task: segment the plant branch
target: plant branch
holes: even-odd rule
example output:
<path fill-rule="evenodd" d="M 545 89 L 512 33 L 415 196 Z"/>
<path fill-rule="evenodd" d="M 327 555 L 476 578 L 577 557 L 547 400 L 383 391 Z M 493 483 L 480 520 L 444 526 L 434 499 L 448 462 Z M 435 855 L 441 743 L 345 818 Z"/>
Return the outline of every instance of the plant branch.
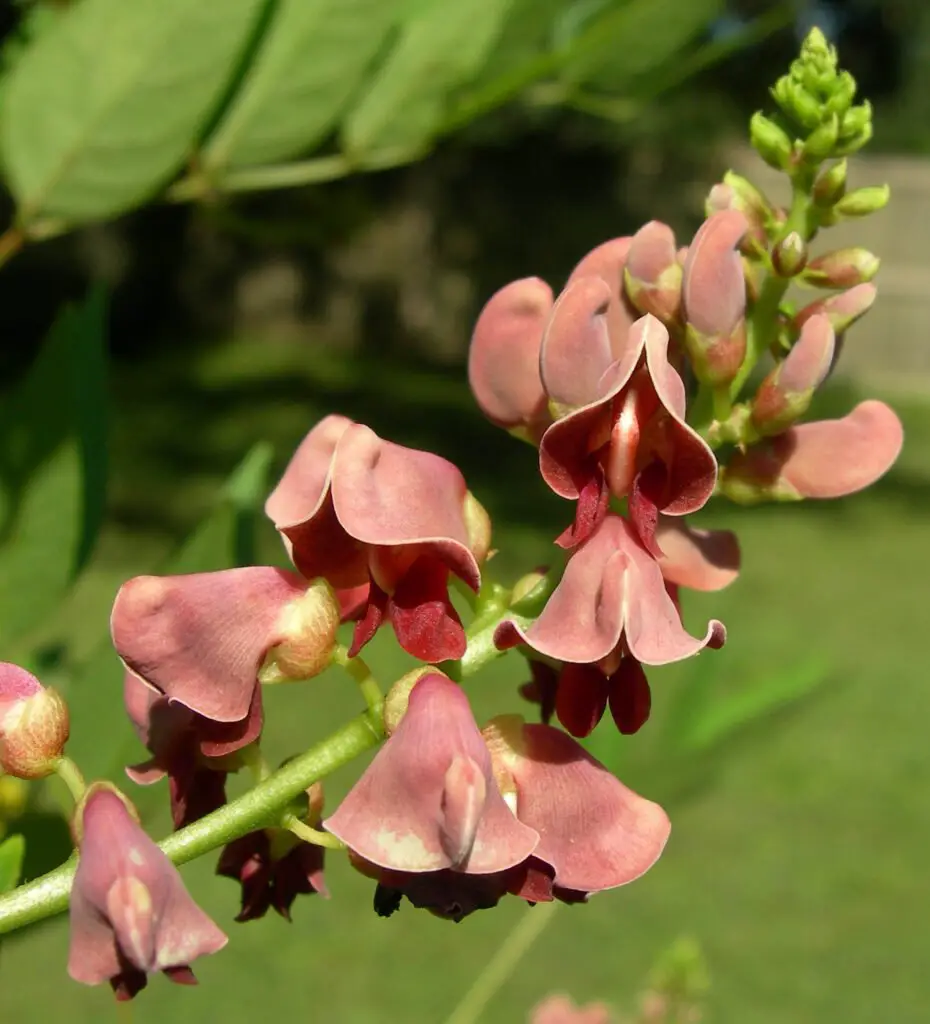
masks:
<path fill-rule="evenodd" d="M 321 742 L 288 762 L 243 796 L 167 837 L 159 845 L 175 864 L 182 864 L 214 850 L 254 830 L 275 822 L 278 813 L 312 784 L 376 745 L 384 736 L 367 714 L 352 720 Z M 63 912 L 67 907 L 77 859 L 72 857 L 68 862 L 46 875 L 14 890 L 0 898 L 0 935 Z"/>

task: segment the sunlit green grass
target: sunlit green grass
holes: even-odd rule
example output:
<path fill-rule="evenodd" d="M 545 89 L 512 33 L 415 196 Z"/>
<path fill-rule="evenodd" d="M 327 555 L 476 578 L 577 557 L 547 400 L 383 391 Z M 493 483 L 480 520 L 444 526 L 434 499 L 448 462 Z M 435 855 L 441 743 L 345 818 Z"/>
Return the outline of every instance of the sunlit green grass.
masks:
<path fill-rule="evenodd" d="M 831 506 L 796 506 L 740 511 L 714 506 L 703 520 L 739 530 L 745 571 L 730 591 L 689 600 L 688 619 L 722 617 L 731 637 L 724 651 L 711 653 L 714 687 L 724 692 L 752 686 L 777 669 L 821 653 L 829 666 L 828 679 L 812 698 L 754 727 L 685 777 L 663 764 L 657 743 L 665 704 L 690 668 L 654 672 L 657 720 L 613 748 L 628 783 L 668 805 L 674 828 L 666 855 L 647 877 L 626 889 L 597 896 L 588 907 L 562 907 L 481 1019 L 496 1024 L 515 1024 L 549 990 L 628 1005 L 657 953 L 683 932 L 702 943 L 713 979 L 708 1018 L 726 1024 L 924 1022 L 930 1005 L 927 856 L 930 845 L 930 748 L 926 740 L 930 693 L 924 655 L 927 599 L 930 409 L 907 411 L 908 446 L 899 468 L 878 489 Z M 185 375 L 191 394 L 178 394 L 168 370 L 148 385 L 127 375 L 117 428 L 114 520 L 93 570 L 60 627 L 79 647 L 103 626 L 107 602 L 120 578 L 148 569 L 206 506 L 214 485 L 255 438 L 272 435 L 284 453 L 316 416 L 339 405 L 401 438 L 462 459 L 473 487 L 497 515 L 501 572 L 539 564 L 564 510 L 533 478 L 531 451 L 496 435 L 469 411 L 450 375 L 359 378 L 335 363 L 321 372 L 284 375 L 270 352 L 263 380 L 247 359 L 240 373 L 232 356 Z M 186 991 L 157 978 L 132 1006 L 134 1024 L 295 1020 L 442 1022 L 527 908 L 515 901 L 454 926 L 408 908 L 386 921 L 371 912 L 371 885 L 334 860 L 328 876 L 333 900 L 305 899 L 296 905 L 293 926 L 276 918 L 235 926 L 235 886 L 212 876 L 209 861 L 184 869 L 195 895 L 230 933 L 229 948 L 197 966 L 200 988 Z M 64 977 L 68 931 L 60 920 L 5 943 L 0 958 L 0 1022 L 116 1020 L 108 990 L 84 990 Z M 269 694 L 267 744 L 280 757 L 310 743 L 359 705 L 350 683 L 336 676 Z M 515 656 L 475 681 L 472 692 L 479 717 L 518 706 L 514 687 L 524 676 Z M 105 727 L 112 748 L 128 740 L 114 691 Z M 388 679 L 402 667 L 386 637 L 371 657 Z M 354 776 L 349 769 L 328 787 L 331 806 Z M 274 539 L 266 533 L 262 548 L 270 558 Z"/>

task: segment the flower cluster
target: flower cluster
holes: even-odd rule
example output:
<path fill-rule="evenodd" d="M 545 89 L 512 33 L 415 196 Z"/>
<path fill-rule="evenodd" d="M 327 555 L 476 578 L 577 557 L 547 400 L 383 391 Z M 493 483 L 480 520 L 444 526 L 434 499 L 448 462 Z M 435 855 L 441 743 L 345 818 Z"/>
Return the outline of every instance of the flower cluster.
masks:
<path fill-rule="evenodd" d="M 389 917 L 404 901 L 456 921 L 509 895 L 531 902 L 575 901 L 634 880 L 657 861 L 670 833 L 664 809 L 628 789 L 580 745 L 608 709 L 620 733 L 633 734 L 648 721 L 651 699 L 646 670 L 722 647 L 727 631 L 715 618 L 695 637 L 681 623 L 682 590 L 717 591 L 736 580 L 741 554 L 733 533 L 700 529 L 689 520 L 717 493 L 740 502 L 835 497 L 866 487 L 890 467 L 901 447 L 901 423 L 884 403 L 866 400 L 841 420 L 799 423 L 836 361 L 841 335 L 873 302 L 875 259 L 855 249 L 810 259 L 806 248 L 818 229 L 879 204 L 875 195 L 845 194 L 845 157 L 868 137 L 861 112 L 821 35 L 812 32 L 799 63 L 775 97 L 803 129 L 794 142 L 775 121 L 753 119 L 755 145 L 790 175 L 794 198 L 790 212 L 776 208 L 746 180 L 731 174 L 710 191 L 706 219 L 686 248 L 657 220 L 592 250 L 575 266 L 558 296 L 537 277 L 512 282 L 490 298 L 477 320 L 467 360 L 470 388 L 486 417 L 536 448 L 541 479 L 571 506 L 556 538 L 565 566 L 537 571 L 508 588 L 490 576 L 491 521 L 456 467 L 438 455 L 403 447 L 340 415 L 326 416 L 303 439 L 265 505 L 293 568 L 251 566 L 192 575 L 135 577 L 121 587 L 111 614 L 112 641 L 124 667 L 125 708 L 150 757 L 126 771 L 140 785 L 167 778 L 174 828 L 217 837 L 218 873 L 241 884 L 240 922 L 263 916 L 271 907 L 288 920 L 297 894 L 328 894 L 323 874 L 323 848 L 346 850 L 353 866 L 375 882 L 375 910 Z M 193 904 L 168 856 L 144 834 L 130 802 L 109 783 L 85 786 L 63 751 L 69 728 L 65 703 L 21 668 L 0 665 L 0 766 L 23 779 L 60 773 L 78 797 L 73 829 L 80 857 L 72 895 L 71 975 L 86 984 L 110 980 L 120 998 L 132 997 L 153 970 L 190 983 L 190 961 L 223 946 L 226 936 Z M 368 709 L 355 732 L 335 734 L 321 756 L 272 770 L 261 747 L 267 686 L 314 678 L 334 664 L 357 680 Z M 501 714 L 479 728 L 467 697 L 467 678 L 513 648 L 528 660 L 531 679 L 521 692 L 539 706 L 540 724 Z M 383 625 L 420 665 L 384 693 L 360 653 Z M 374 759 L 336 809 L 324 818 L 321 776 L 384 739 Z M 792 280 L 836 292 L 796 311 L 784 297 Z M 236 810 L 226 793 L 227 775 L 247 767 L 257 783 Z"/>

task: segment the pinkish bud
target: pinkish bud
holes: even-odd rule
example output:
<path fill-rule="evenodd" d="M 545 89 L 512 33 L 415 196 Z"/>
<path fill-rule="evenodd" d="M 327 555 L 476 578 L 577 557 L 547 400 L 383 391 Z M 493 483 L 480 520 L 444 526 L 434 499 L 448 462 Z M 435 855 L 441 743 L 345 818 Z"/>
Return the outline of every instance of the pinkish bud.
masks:
<path fill-rule="evenodd" d="M 0 663 L 0 769 L 7 774 L 23 779 L 35 779 L 45 777 L 54 771 L 69 735 L 69 713 L 65 701 L 56 691 L 46 688 L 30 673 L 13 664 Z"/>
<path fill-rule="evenodd" d="M 674 233 L 667 225 L 657 221 L 651 221 L 639 230 L 633 238 L 624 269 L 624 281 L 627 297 L 642 314 L 651 313 L 666 324 L 676 320 L 681 299 L 682 268 L 677 261 Z"/>
<path fill-rule="evenodd" d="M 795 328 L 801 328 L 812 317 L 818 314 L 826 314 L 836 335 L 841 334 L 870 309 L 874 302 L 877 294 L 875 286 L 869 283 L 863 283 L 855 286 L 848 290 L 824 299 L 818 300 L 801 309 L 795 316 L 793 321 Z"/>
<path fill-rule="evenodd" d="M 845 194 L 846 188 L 848 165 L 846 160 L 842 159 L 823 171 L 816 179 L 813 189 L 813 198 L 816 205 L 822 208 L 830 208 Z"/>
<path fill-rule="evenodd" d="M 778 434 L 802 416 L 809 406 L 814 391 L 824 379 L 831 366 L 835 347 L 835 336 L 828 318 L 821 314 L 810 318 L 804 325 L 800 337 L 786 358 L 763 381 L 752 403 L 752 423 L 759 433 L 765 435 Z"/>
<path fill-rule="evenodd" d="M 804 283 L 822 288 L 845 289 L 871 281 L 878 272 L 880 261 L 874 254 L 861 247 L 853 247 L 830 252 L 810 262 L 801 274 L 801 279 Z"/>
<path fill-rule="evenodd" d="M 276 631 L 283 639 L 268 651 L 258 673 L 258 678 L 262 685 L 313 678 L 329 667 L 336 644 L 336 635 L 340 620 L 340 604 L 331 586 L 323 578 L 317 578 L 310 583 L 305 593 L 282 608 L 276 626 Z"/>
<path fill-rule="evenodd" d="M 796 231 L 792 231 L 774 246 L 772 253 L 772 261 L 775 271 L 780 277 L 787 278 L 794 277 L 802 271 L 807 263 L 808 255 L 807 247 L 800 233 Z"/>
<path fill-rule="evenodd" d="M 162 971 L 172 980 L 187 985 L 196 981 L 188 965 L 197 957 L 216 952 L 226 944 L 227 938 L 190 897 L 176 868 L 140 826 L 130 803 L 109 783 L 93 783 L 75 813 L 74 829 L 80 855 L 71 896 L 70 915 L 71 934 L 68 970 L 74 980 L 91 986 L 109 980 L 119 1000 L 129 999 L 145 986 L 149 972 Z"/>
<path fill-rule="evenodd" d="M 746 340 L 745 327 L 746 290 L 743 262 L 736 248 L 749 227 L 746 217 L 735 209 L 711 215 L 699 229 L 690 247 L 683 273 L 683 306 L 687 321 L 685 344 L 697 378 L 711 384 L 724 384 L 733 379 L 740 367 L 745 354 Z"/>
<path fill-rule="evenodd" d="M 745 216 L 748 226 L 748 230 L 741 243 L 741 249 L 748 255 L 756 255 L 767 246 L 767 228 L 774 215 L 773 207 L 761 192 L 744 177 L 729 170 L 724 176 L 723 182 L 713 187 L 705 203 L 706 216 L 710 217 L 713 213 L 731 210 L 739 211 Z"/>

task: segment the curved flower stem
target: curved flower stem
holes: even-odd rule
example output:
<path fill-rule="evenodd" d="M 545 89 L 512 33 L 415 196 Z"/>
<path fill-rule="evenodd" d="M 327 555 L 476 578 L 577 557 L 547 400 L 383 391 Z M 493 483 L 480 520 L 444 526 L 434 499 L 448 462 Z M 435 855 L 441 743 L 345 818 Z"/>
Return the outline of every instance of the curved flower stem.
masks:
<path fill-rule="evenodd" d="M 281 826 L 303 841 L 310 844 L 341 851 L 346 849 L 345 844 L 335 836 L 327 832 L 314 828 L 300 819 L 294 813 L 287 813 L 281 817 Z"/>
<path fill-rule="evenodd" d="M 232 802 L 167 837 L 159 845 L 175 864 L 181 864 L 210 852 L 256 829 L 274 822 L 282 809 L 314 783 L 379 743 L 383 737 L 383 727 L 377 725 L 368 714 L 352 720 L 321 742 L 289 761 L 257 786 Z M 0 898 L 0 935 L 66 910 L 77 861 L 73 859 L 46 875 L 14 890 Z"/>
<path fill-rule="evenodd" d="M 447 1019 L 446 1024 L 473 1024 L 480 1019 L 483 1010 L 511 975 L 523 957 L 539 937 L 553 917 L 559 903 L 554 902 L 542 903 L 528 908 L 480 973 L 453 1012 Z"/>
<path fill-rule="evenodd" d="M 55 764 L 54 771 L 67 787 L 75 804 L 80 802 L 86 792 L 86 784 L 83 776 L 76 763 L 63 754 Z"/>
<path fill-rule="evenodd" d="M 347 649 L 342 645 L 336 645 L 332 657 L 333 663 L 344 669 L 356 682 L 368 708 L 368 714 L 376 728 L 382 728 L 382 722 L 384 695 L 376 678 L 367 663 L 360 657 L 349 658 Z"/>

